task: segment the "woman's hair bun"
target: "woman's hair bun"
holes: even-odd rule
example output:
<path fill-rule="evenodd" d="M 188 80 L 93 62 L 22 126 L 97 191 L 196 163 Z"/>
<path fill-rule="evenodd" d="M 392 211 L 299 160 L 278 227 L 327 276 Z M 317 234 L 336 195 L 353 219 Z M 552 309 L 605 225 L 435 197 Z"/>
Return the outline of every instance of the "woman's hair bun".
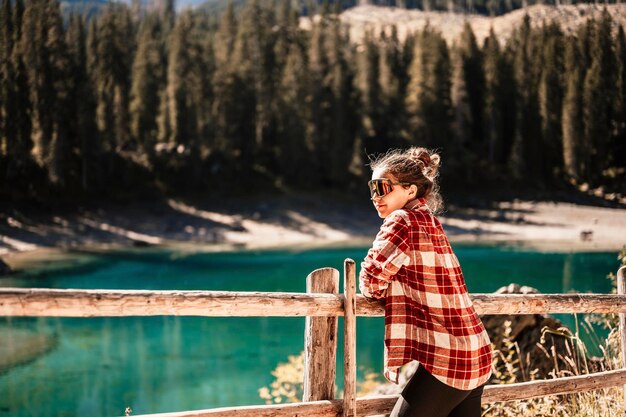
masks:
<path fill-rule="evenodd" d="M 439 171 L 440 161 L 440 157 L 437 153 L 429 151 L 428 149 L 421 147 L 411 147 L 406 152 L 408 158 L 418 166 L 425 177 L 432 181 L 437 177 Z"/>

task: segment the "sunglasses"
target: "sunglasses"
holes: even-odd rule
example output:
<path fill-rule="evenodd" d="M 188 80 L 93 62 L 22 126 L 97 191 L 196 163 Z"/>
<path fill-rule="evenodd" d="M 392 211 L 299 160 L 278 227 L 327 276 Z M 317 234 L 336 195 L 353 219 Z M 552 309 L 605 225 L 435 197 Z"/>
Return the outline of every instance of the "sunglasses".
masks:
<path fill-rule="evenodd" d="M 405 186 L 410 185 L 410 183 L 402 182 L 392 182 L 392 180 L 387 178 L 381 178 L 368 181 L 368 185 L 372 198 L 376 197 L 374 196 L 382 197 L 392 192 L 394 185 L 401 185 Z"/>

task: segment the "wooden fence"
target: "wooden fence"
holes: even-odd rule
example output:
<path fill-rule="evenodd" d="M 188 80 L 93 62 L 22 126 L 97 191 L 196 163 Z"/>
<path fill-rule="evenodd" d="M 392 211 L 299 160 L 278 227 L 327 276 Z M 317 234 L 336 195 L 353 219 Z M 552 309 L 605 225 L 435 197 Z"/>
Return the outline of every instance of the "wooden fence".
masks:
<path fill-rule="evenodd" d="M 363 398 L 356 398 L 356 316 L 384 316 L 384 306 L 381 302 L 369 300 L 356 293 L 356 270 L 354 261 L 346 259 L 344 266 L 344 294 L 339 294 L 339 272 L 332 268 L 317 269 L 308 275 L 306 283 L 307 293 L 193 291 L 91 290 L 0 288 L 0 316 L 70 317 L 151 316 L 160 315 L 193 316 L 306 316 L 305 335 L 305 369 L 303 403 L 234 407 L 144 415 L 144 417 L 262 417 L 301 416 L 316 417 L 347 416 L 351 417 L 390 413 L 398 397 L 394 395 L 371 396 Z M 592 294 L 473 294 L 471 297 L 478 314 L 586 313 L 619 313 L 622 359 L 626 358 L 626 266 L 618 271 L 618 295 Z M 515 400 L 586 391 L 623 385 L 626 399 L 626 366 L 620 369 L 577 376 L 486 387 L 483 396 L 483 403 Z M 338 316 L 344 316 L 344 399 L 334 399 L 336 368 Z"/>

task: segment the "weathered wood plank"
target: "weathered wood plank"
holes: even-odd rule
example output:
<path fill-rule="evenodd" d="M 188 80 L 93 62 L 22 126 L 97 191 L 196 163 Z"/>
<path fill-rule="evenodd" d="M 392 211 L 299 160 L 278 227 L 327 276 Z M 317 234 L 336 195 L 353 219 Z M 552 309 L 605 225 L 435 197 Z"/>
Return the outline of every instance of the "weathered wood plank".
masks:
<path fill-rule="evenodd" d="M 338 316 L 343 314 L 343 303 L 342 296 L 335 294 L 320 294 L 265 292 L 188 291 L 122 290 L 29 289 L 19 288 L 0 288 L 0 316 L 66 317 L 143 316 L 171 315 L 176 316 L 236 316 L 240 317 L 287 316 Z"/>
<path fill-rule="evenodd" d="M 304 370 L 303 401 L 331 400 L 335 398 L 336 359 L 337 351 L 337 337 L 338 317 L 333 315 L 328 317 L 306 317 L 305 329 Z M 307 293 L 316 293 L 337 294 L 339 290 L 339 272 L 333 268 L 321 268 L 310 273 L 306 280 L 306 287 Z"/>
<path fill-rule="evenodd" d="M 259 317 L 276 316 L 343 316 L 343 294 L 316 294 L 273 292 L 180 291 L 134 290 L 96 290 L 0 288 L 0 316 L 63 317 L 144 316 L 166 315 L 187 316 L 255 316 Z M 606 294 L 474 294 L 470 295 L 479 314 L 585 313 L 626 313 L 626 295 Z M 384 316 L 383 302 L 368 300 L 357 294 L 357 316 Z"/>
<path fill-rule="evenodd" d="M 490 385 L 486 387 L 482 399 L 485 403 L 526 399 L 549 395 L 558 395 L 607 388 L 622 385 L 626 380 L 626 369 L 621 369 L 565 378 L 502 385 Z M 282 417 L 306 416 L 311 417 L 341 417 L 343 412 L 343 400 L 335 400 L 281 405 L 236 407 L 136 416 L 137 417 Z M 396 394 L 357 398 L 356 416 L 360 417 L 378 414 L 389 414 L 398 399 Z"/>
<path fill-rule="evenodd" d="M 316 417 L 341 417 L 342 409 L 342 400 L 333 400 L 331 401 L 319 401 L 277 405 L 257 406 L 230 407 L 211 409 L 164 413 L 155 414 L 133 415 L 133 417 L 285 417 L 289 416 Z"/>
<path fill-rule="evenodd" d="M 344 262 L 344 293 L 345 297 L 344 312 L 344 390 L 343 417 L 356 417 L 356 268 L 354 260 L 347 258 Z"/>
<path fill-rule="evenodd" d="M 549 380 L 533 381 L 513 384 L 501 385 L 490 385 L 486 387 L 483 396 L 483 402 L 488 403 L 493 402 L 506 401 L 535 398 L 550 395 L 558 395 L 570 393 L 575 393 L 619 386 L 626 383 L 626 369 L 615 370 Z"/>
<path fill-rule="evenodd" d="M 552 395 L 570 394 L 618 386 L 626 382 L 626 368 L 617 370 L 608 371 L 584 375 L 548 380 L 544 380 L 502 385 L 489 385 L 485 387 L 482 399 L 483 404 L 489 403 L 528 399 Z M 397 394 L 358 399 L 359 408 L 358 417 L 377 414 L 390 414 L 397 400 Z"/>
<path fill-rule="evenodd" d="M 508 315 L 513 314 L 543 314 L 566 313 L 626 313 L 626 295 L 604 294 L 471 294 L 470 296 L 479 315 L 492 314 Z M 357 316 L 384 316 L 384 305 L 381 301 L 365 299 L 361 294 L 357 300 Z"/>

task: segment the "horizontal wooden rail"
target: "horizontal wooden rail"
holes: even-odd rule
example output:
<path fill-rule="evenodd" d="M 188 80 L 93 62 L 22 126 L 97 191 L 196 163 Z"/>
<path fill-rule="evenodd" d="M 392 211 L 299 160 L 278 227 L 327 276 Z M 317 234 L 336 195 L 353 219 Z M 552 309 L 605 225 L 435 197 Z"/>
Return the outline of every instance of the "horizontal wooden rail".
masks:
<path fill-rule="evenodd" d="M 626 311 L 626 295 L 602 294 L 469 294 L 478 314 L 483 315 L 549 314 L 560 313 L 620 313 Z M 384 305 L 379 301 L 365 299 L 361 294 L 357 299 L 357 316 L 384 316 Z"/>
<path fill-rule="evenodd" d="M 544 380 L 502 385 L 490 385 L 486 387 L 482 399 L 483 403 L 498 402 L 533 398 L 548 395 L 558 395 L 614 387 L 626 383 L 626 369 L 620 369 L 578 376 L 561 378 L 552 380 Z M 313 417 L 341 417 L 343 410 L 343 400 L 331 400 L 278 405 L 234 407 L 134 416 L 138 417 L 266 417 L 292 417 L 298 415 Z M 370 415 L 390 413 L 398 397 L 396 394 L 358 398 L 356 416 L 361 417 Z"/>
<path fill-rule="evenodd" d="M 35 289 L 13 288 L 0 288 L 0 316 L 64 317 L 149 316 L 163 315 L 186 316 L 236 316 L 240 317 L 255 316 L 260 317 L 277 316 L 343 316 L 343 294 L 320 294 L 265 292 L 187 291 Z M 470 295 L 479 314 L 587 313 L 626 313 L 626 295 L 584 294 L 475 294 Z M 358 294 L 356 312 L 358 316 L 384 316 L 384 306 L 380 301 L 366 299 Z"/>
<path fill-rule="evenodd" d="M 113 316 L 152 316 L 161 315 L 184 316 L 259 316 L 341 316 L 343 309 L 342 299 L 339 295 L 331 294 L 284 293 L 278 292 L 237 292 L 215 291 L 174 291 L 140 290 L 86 290 L 0 288 L 0 316 L 88 317 Z"/>

